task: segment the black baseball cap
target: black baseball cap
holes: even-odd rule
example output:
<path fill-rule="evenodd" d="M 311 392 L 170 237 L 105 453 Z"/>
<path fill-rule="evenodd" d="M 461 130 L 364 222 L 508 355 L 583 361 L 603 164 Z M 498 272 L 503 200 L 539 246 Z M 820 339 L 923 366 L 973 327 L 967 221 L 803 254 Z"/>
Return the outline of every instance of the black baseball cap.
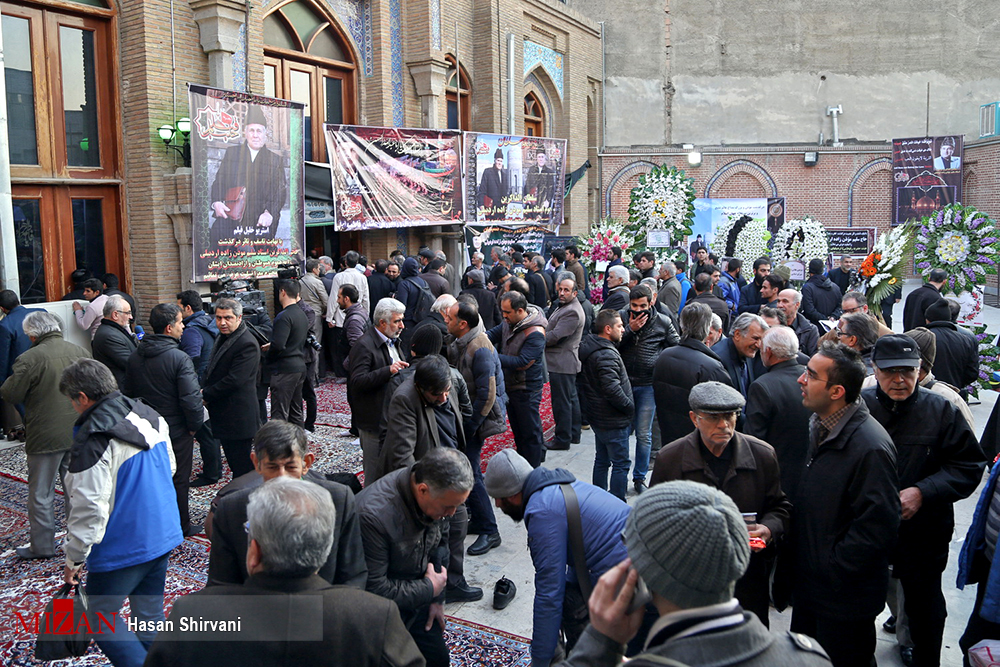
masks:
<path fill-rule="evenodd" d="M 920 350 L 918 345 L 911 337 L 901 334 L 895 334 L 880 337 L 873 348 L 872 361 L 877 368 L 882 369 L 905 367 L 919 368 L 920 364 Z"/>

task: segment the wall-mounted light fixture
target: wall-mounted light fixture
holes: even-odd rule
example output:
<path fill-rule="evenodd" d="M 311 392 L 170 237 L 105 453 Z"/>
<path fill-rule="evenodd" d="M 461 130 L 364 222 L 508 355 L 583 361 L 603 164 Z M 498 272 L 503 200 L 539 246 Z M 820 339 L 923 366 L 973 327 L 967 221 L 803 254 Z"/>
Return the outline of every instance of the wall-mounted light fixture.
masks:
<path fill-rule="evenodd" d="M 191 120 L 186 117 L 178 119 L 175 126 L 167 125 L 160 126 L 157 131 L 159 137 L 163 142 L 166 149 L 172 149 L 181 155 L 184 167 L 191 167 L 191 149 L 190 144 Z M 178 138 L 179 134 L 179 141 L 173 141 Z"/>
<path fill-rule="evenodd" d="M 687 155 L 687 160 L 690 166 L 697 167 L 701 165 L 702 161 L 702 155 L 700 151 L 694 150 L 694 144 L 682 144 L 682 149 L 689 151 Z"/>
<path fill-rule="evenodd" d="M 818 152 L 814 151 L 804 152 L 804 166 L 811 167 L 816 165 L 818 161 Z"/>

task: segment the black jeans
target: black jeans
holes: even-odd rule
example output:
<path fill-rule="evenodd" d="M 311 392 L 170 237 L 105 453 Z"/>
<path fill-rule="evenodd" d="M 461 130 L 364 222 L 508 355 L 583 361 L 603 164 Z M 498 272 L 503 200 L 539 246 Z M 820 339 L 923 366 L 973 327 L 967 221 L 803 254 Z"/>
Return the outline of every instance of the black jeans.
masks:
<path fill-rule="evenodd" d="M 580 442 L 581 434 L 581 413 L 576 384 L 576 375 L 550 372 L 549 376 L 551 393 L 551 400 L 555 424 L 554 445 L 562 446 Z"/>
<path fill-rule="evenodd" d="M 253 438 L 232 440 L 219 438 L 234 479 L 253 470 L 254 466 L 250 458 L 250 454 L 253 443 Z"/>
<path fill-rule="evenodd" d="M 790 631 L 804 634 L 817 640 L 830 657 L 833 667 L 865 667 L 876 664 L 874 656 L 876 643 L 874 617 L 860 617 L 848 619 L 833 618 L 820 616 L 798 604 L 793 609 Z"/>
<path fill-rule="evenodd" d="M 283 420 L 299 426 L 303 425 L 302 389 L 305 378 L 305 372 L 296 373 L 272 373 L 270 380 L 271 404 L 271 418 Z"/>
<path fill-rule="evenodd" d="M 180 518 L 181 531 L 186 531 L 190 525 L 189 504 L 189 492 L 193 461 L 193 452 L 194 436 L 186 431 L 181 435 L 171 438 L 171 443 L 174 454 L 176 467 L 172 480 L 176 495 Z"/>
<path fill-rule="evenodd" d="M 205 421 L 200 429 L 196 432 L 195 437 L 198 441 L 203 464 L 200 477 L 213 481 L 219 480 L 221 476 L 222 457 L 220 441 L 214 436 L 210 421 Z"/>
<path fill-rule="evenodd" d="M 483 440 L 477 436 L 473 435 L 467 439 L 465 452 L 473 469 L 474 477 L 474 484 L 466 503 L 468 507 L 470 517 L 469 526 L 469 532 L 475 532 L 481 534 L 493 534 L 498 532 L 497 524 L 492 502 L 485 489 L 481 467 L 481 450 L 483 446 Z"/>
<path fill-rule="evenodd" d="M 543 446 L 543 438 L 542 427 L 539 409 L 542 391 L 509 390 L 508 395 L 508 403 L 507 407 L 510 426 L 514 437 L 517 452 L 535 468 L 540 465 Z"/>
<path fill-rule="evenodd" d="M 940 663 L 941 646 L 947 612 L 945 600 L 942 590 L 942 572 L 933 566 L 899 578 L 904 594 L 904 607 L 909 623 L 914 650 L 914 662 L 917 667 L 937 667 Z"/>
<path fill-rule="evenodd" d="M 307 374 L 302 386 L 302 398 L 305 403 L 305 416 L 303 426 L 309 430 L 314 429 L 317 416 L 317 401 L 314 384 L 314 379 Z"/>
<path fill-rule="evenodd" d="M 429 612 L 429 606 L 418 612 L 408 630 L 421 653 L 425 658 L 427 667 L 448 667 L 450 663 L 450 657 L 447 645 L 444 639 L 443 630 L 436 621 L 428 632 L 425 628 Z"/>

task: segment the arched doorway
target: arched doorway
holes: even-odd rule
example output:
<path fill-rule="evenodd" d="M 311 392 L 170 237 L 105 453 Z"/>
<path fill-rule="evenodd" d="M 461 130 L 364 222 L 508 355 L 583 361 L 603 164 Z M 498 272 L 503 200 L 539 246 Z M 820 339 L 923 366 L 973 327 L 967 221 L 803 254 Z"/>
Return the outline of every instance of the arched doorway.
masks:
<path fill-rule="evenodd" d="M 524 130 L 525 136 L 545 136 L 545 110 L 537 95 L 533 92 L 529 91 L 524 98 Z"/>
<path fill-rule="evenodd" d="M 461 67 L 456 72 L 456 62 L 454 57 L 449 54 L 445 58 L 449 65 L 448 80 L 446 85 L 447 129 L 459 129 L 467 131 L 471 128 L 471 85 L 465 68 Z"/>
<path fill-rule="evenodd" d="M 319 6 L 308 0 L 295 0 L 277 6 L 264 18 L 265 94 L 303 103 L 305 107 L 304 115 L 305 161 L 326 162 L 326 149 L 323 131 L 323 123 L 355 123 L 357 110 L 357 61 L 349 41 L 334 19 Z"/>

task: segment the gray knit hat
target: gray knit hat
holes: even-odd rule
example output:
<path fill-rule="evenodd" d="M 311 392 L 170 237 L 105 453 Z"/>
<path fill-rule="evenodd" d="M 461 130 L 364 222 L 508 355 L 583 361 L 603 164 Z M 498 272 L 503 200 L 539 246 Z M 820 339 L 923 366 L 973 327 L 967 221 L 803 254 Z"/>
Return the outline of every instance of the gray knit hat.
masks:
<path fill-rule="evenodd" d="M 494 498 L 507 498 L 521 492 L 524 482 L 533 469 L 530 464 L 513 449 L 509 448 L 500 451 L 490 459 L 484 478 L 484 483 L 488 494 Z"/>
<path fill-rule="evenodd" d="M 746 525 L 736 505 L 726 494 L 707 485 L 688 481 L 675 481 L 659 484 L 640 495 L 627 520 L 625 531 L 626 547 L 636 569 L 651 590 L 677 605 L 687 609 L 725 602 L 733 597 L 735 583 L 747 569 L 750 556 L 749 537 Z"/>

